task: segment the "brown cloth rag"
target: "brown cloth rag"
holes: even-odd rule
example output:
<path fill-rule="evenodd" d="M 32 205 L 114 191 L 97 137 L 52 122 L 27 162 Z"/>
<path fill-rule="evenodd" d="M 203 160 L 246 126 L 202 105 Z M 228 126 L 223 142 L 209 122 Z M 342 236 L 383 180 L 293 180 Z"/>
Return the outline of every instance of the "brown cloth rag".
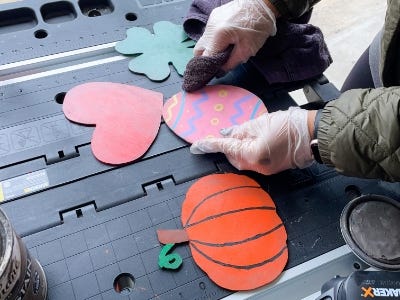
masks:
<path fill-rule="evenodd" d="M 233 48 L 233 44 L 224 51 L 215 55 L 211 56 L 197 56 L 193 58 L 189 61 L 187 65 L 183 76 L 183 80 L 182 89 L 187 92 L 192 92 L 199 89 L 203 87 L 215 77 L 219 77 L 223 75 L 223 71 L 221 70 L 221 66 L 225 64 L 227 61 Z"/>

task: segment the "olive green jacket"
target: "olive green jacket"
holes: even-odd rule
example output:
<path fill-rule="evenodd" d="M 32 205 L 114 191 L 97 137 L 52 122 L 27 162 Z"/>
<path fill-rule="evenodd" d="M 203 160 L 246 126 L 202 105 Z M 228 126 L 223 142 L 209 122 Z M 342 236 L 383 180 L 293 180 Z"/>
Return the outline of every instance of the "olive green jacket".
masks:
<path fill-rule="evenodd" d="M 356 89 L 345 92 L 336 100 L 329 102 L 322 111 L 317 133 L 319 149 L 322 160 L 325 164 L 333 167 L 339 172 L 346 175 L 367 178 L 378 178 L 388 181 L 400 181 L 400 0 L 388 0 L 386 16 L 381 43 L 380 76 L 384 87 L 372 89 Z M 284 17 L 292 18 L 301 15 L 319 1 L 315 0 L 270 0 Z"/>

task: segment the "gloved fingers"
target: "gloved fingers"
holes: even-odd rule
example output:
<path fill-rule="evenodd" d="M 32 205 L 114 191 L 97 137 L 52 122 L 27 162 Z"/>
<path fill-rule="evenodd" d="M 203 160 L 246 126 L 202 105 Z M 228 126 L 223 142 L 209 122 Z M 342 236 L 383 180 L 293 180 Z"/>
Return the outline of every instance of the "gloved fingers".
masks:
<path fill-rule="evenodd" d="M 205 44 L 204 37 L 200 37 L 200 38 L 195 45 L 193 50 L 194 56 L 202 56 L 205 49 L 204 44 Z"/>
<path fill-rule="evenodd" d="M 211 36 L 205 38 L 206 43 L 204 48 L 205 48 L 203 55 L 206 56 L 214 56 L 221 53 L 225 51 L 229 48 L 232 43 L 232 37 L 229 32 L 222 29 L 216 28 Z"/>
<path fill-rule="evenodd" d="M 260 146 L 254 141 L 245 140 L 240 144 L 241 150 L 236 152 L 235 155 L 226 154 L 227 159 L 233 166 L 239 170 L 251 170 L 265 175 L 269 175 L 275 173 L 275 170 L 273 170 L 273 165 L 271 165 L 270 154 L 268 147 L 264 148 L 264 147 L 260 148 Z"/>
<path fill-rule="evenodd" d="M 204 52 L 204 48 L 203 48 L 197 47 L 199 48 L 194 48 L 193 51 L 193 53 L 195 57 L 200 56 L 202 56 Z"/>
<path fill-rule="evenodd" d="M 229 137 L 240 138 L 243 134 L 242 135 L 243 128 L 242 130 L 243 124 L 241 125 L 234 125 L 230 127 L 224 128 L 220 130 L 220 134 L 225 137 Z"/>
<path fill-rule="evenodd" d="M 240 125 L 233 126 L 222 130 L 223 138 L 211 138 L 199 140 L 192 145 L 191 152 L 195 154 L 220 152 L 225 154 L 227 158 L 232 165 L 240 170 L 252 170 L 267 175 L 274 174 L 286 169 L 298 167 L 302 168 L 306 167 L 312 163 L 312 155 L 309 148 L 310 139 L 310 135 L 308 131 L 308 111 L 296 107 L 292 107 L 285 111 L 280 111 L 264 114 L 255 119 L 246 122 Z"/>
<path fill-rule="evenodd" d="M 237 152 L 241 150 L 241 142 L 237 139 L 226 137 L 228 138 L 207 138 L 196 141 L 192 144 L 190 148 L 190 152 L 194 154 L 216 153 L 220 152 L 227 155 L 236 156 Z"/>
<path fill-rule="evenodd" d="M 193 154 L 198 154 L 211 153 L 220 152 L 221 147 L 216 147 L 216 143 L 221 140 L 227 140 L 228 138 L 233 139 L 240 140 L 248 135 L 247 131 L 248 129 L 245 123 L 241 125 L 234 125 L 230 127 L 220 129 L 220 134 L 225 138 L 209 138 L 203 139 L 196 141 L 191 145 L 190 150 Z"/>
<path fill-rule="evenodd" d="M 240 64 L 245 63 L 253 56 L 257 54 L 258 50 L 262 47 L 269 36 L 268 32 L 259 31 L 255 29 L 251 28 L 237 28 L 233 27 L 229 30 L 224 33 L 229 37 L 225 37 L 226 40 L 230 40 L 230 43 L 235 45 L 227 62 L 223 65 L 221 69 L 226 72 L 231 70 Z"/>
<path fill-rule="evenodd" d="M 264 114 L 255 119 L 249 120 L 245 122 L 240 125 L 236 125 L 229 128 L 229 134 L 224 135 L 227 136 L 241 140 L 246 139 L 253 140 L 262 135 L 267 131 L 267 115 L 269 114 Z"/>
<path fill-rule="evenodd" d="M 227 61 L 221 68 L 224 72 L 227 72 L 233 69 L 240 64 L 243 63 L 247 62 L 250 57 L 251 57 L 250 50 L 245 46 L 243 44 L 239 46 L 238 43 L 236 43 Z"/>
<path fill-rule="evenodd" d="M 231 127 L 222 129 L 221 128 L 220 132 L 222 136 L 227 137 L 234 138 L 240 140 L 251 137 L 252 135 L 245 129 L 247 129 L 245 125 L 243 124 L 241 125 L 235 125 Z"/>
<path fill-rule="evenodd" d="M 222 52 L 224 50 L 218 50 L 219 48 L 212 42 L 208 42 L 204 41 L 205 37 L 202 41 L 200 38 L 193 50 L 194 56 L 208 56 L 208 57 L 217 55 L 217 54 Z"/>
<path fill-rule="evenodd" d="M 227 138 L 209 138 L 207 139 L 200 140 L 193 143 L 190 148 L 190 152 L 193 154 L 201 154 L 221 152 L 225 154 L 227 159 L 230 163 L 233 166 L 239 170 L 248 170 L 252 168 L 247 167 L 246 163 L 241 160 L 241 154 L 237 152 L 232 150 L 235 146 L 232 145 L 237 144 L 237 140 L 233 141 L 235 139 Z"/>
<path fill-rule="evenodd" d="M 233 166 L 239 170 L 252 170 L 265 175 L 273 174 L 275 172 L 273 163 L 271 165 L 269 146 L 262 143 L 260 144 L 258 140 L 252 139 L 245 139 L 241 140 L 229 137 L 223 138 L 210 138 L 199 140 L 192 144 L 190 150 L 192 154 L 197 154 L 214 153 L 219 152 L 224 153 L 227 159 L 231 164 Z"/>
<path fill-rule="evenodd" d="M 212 56 L 218 53 L 218 45 L 221 41 L 217 39 L 217 34 L 216 29 L 212 26 L 207 25 L 204 33 L 197 42 L 194 48 L 194 55 L 197 56 Z"/>
<path fill-rule="evenodd" d="M 198 154 L 215 153 L 220 152 L 220 148 L 216 142 L 211 143 L 210 140 L 215 138 L 204 138 L 206 139 L 201 139 L 196 141 L 192 144 L 190 148 L 190 152 L 193 154 Z"/>

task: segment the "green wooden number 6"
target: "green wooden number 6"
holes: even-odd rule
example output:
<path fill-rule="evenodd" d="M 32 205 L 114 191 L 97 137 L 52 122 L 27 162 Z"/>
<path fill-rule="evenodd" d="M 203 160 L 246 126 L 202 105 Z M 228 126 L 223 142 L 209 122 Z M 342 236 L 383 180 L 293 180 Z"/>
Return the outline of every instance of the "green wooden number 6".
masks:
<path fill-rule="evenodd" d="M 180 267 L 182 263 L 182 259 L 179 254 L 176 253 L 168 254 L 175 244 L 166 244 L 162 249 L 159 255 L 159 257 L 158 264 L 160 268 L 170 269 L 174 270 L 179 268 Z"/>

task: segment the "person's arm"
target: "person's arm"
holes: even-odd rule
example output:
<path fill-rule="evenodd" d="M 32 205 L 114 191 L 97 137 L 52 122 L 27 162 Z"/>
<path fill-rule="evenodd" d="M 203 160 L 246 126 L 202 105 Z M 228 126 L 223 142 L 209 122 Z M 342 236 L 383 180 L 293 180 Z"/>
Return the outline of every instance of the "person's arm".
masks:
<path fill-rule="evenodd" d="M 220 53 L 230 50 L 228 61 L 220 68 L 224 71 L 229 71 L 239 64 L 247 61 L 250 57 L 255 55 L 264 44 L 269 37 L 276 35 L 276 18 L 280 16 L 287 18 L 299 17 L 310 9 L 318 0 L 233 0 L 213 9 L 209 17 L 204 31 L 194 48 L 194 56 L 214 56 Z"/>
<path fill-rule="evenodd" d="M 222 70 L 227 71 L 231 70 L 239 64 L 247 61 L 250 57 L 255 55 L 265 42 L 269 36 L 275 35 L 276 31 L 276 18 L 275 14 L 276 10 L 270 2 L 266 0 L 234 0 L 213 9 L 207 22 L 204 32 L 194 47 L 194 56 L 213 56 L 225 52 L 228 48 L 232 48 L 227 62 L 222 66 Z"/>
<path fill-rule="evenodd" d="M 400 87 L 391 87 L 389 88 L 363 89 L 350 90 L 344 93 L 336 100 L 332 101 L 326 105 L 322 112 L 317 131 L 319 151 L 323 163 L 334 167 L 339 172 L 351 176 L 367 178 L 378 178 L 388 181 L 400 181 Z"/>
<path fill-rule="evenodd" d="M 263 114 L 257 118 L 236 126 L 221 131 L 223 137 L 219 138 L 208 138 L 197 141 L 193 143 L 190 149 L 192 153 L 197 154 L 221 152 L 225 154 L 227 158 L 233 166 L 240 170 L 252 170 L 267 175 L 274 174 L 287 169 L 294 168 L 304 168 L 308 166 L 313 162 L 313 158 L 310 147 L 311 133 L 313 126 L 309 126 L 309 122 L 312 118 L 312 112 L 309 119 L 308 111 L 297 107 L 290 107 L 289 110 Z"/>
<path fill-rule="evenodd" d="M 317 134 L 319 154 L 323 163 L 334 168 L 340 173 L 345 175 L 363 178 L 375 178 L 390 181 L 400 181 L 400 87 L 395 87 L 363 90 L 359 89 L 345 92 L 336 100 L 329 102 L 321 112 L 319 120 L 315 121 L 317 112 L 293 107 L 286 111 L 267 113 L 255 119 L 222 131 L 223 137 L 204 139 L 194 142 L 191 147 L 192 153 L 196 154 L 220 152 L 224 153 L 233 166 L 241 170 L 251 170 L 268 175 L 292 168 L 303 168 L 308 166 L 314 161 L 309 144 L 314 137 L 314 123 L 317 127 Z"/>

